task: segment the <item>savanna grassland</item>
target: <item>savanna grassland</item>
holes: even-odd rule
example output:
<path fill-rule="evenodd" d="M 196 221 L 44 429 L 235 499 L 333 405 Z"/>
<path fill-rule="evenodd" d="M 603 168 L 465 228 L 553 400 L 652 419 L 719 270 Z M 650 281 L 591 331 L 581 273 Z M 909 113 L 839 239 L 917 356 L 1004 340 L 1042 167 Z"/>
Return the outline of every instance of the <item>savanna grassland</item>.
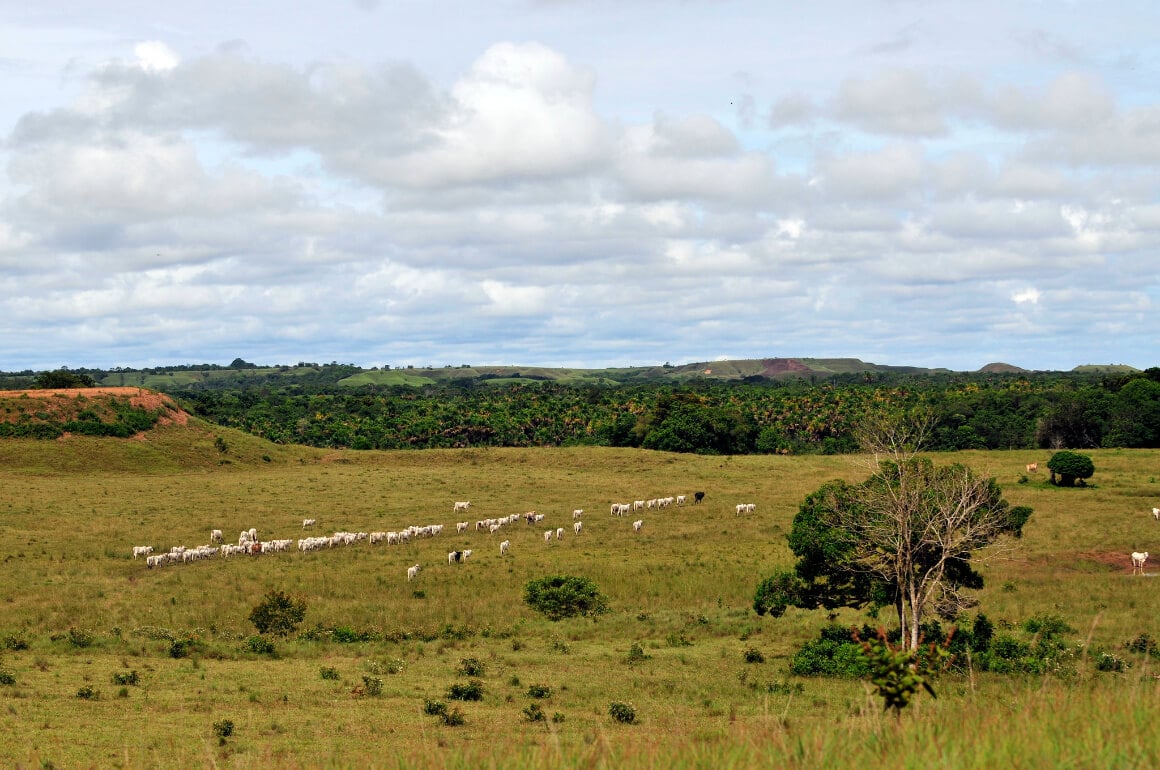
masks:
<path fill-rule="evenodd" d="M 792 677 L 788 658 L 827 622 L 824 612 L 791 611 L 779 619 L 757 617 L 751 607 L 757 581 L 794 561 L 784 539 L 802 499 L 829 478 L 860 480 L 868 474 L 863 456 L 697 456 L 600 447 L 355 452 L 272 445 L 245 434 L 194 420 L 154 428 L 138 440 L 73 436 L 54 441 L 0 440 L 0 669 L 13 683 L 0 685 L 0 765 L 30 767 L 834 767 L 1147 767 L 1159 761 L 1157 660 L 1123 648 L 1141 634 L 1159 637 L 1160 582 L 1130 574 L 1129 551 L 1160 551 L 1160 525 L 1149 512 L 1160 503 L 1160 450 L 1093 450 L 1096 472 L 1088 488 L 1056 489 L 1023 465 L 1048 459 L 1041 451 L 939 453 L 935 462 L 962 461 L 998 479 L 1010 503 L 1035 508 L 1021 540 L 989 556 L 980 606 L 1001 629 L 1046 612 L 1074 627 L 1075 666 L 1043 677 L 950 672 L 895 722 L 859 680 Z M 371 545 L 205 561 L 148 570 L 132 546 L 199 545 L 218 527 L 233 541 L 241 529 L 255 527 L 262 538 L 300 538 L 302 518 L 317 518 L 315 532 L 397 530 L 410 525 L 445 524 L 443 535 L 399 546 Z M 561 572 L 591 578 L 609 599 L 610 613 L 551 622 L 522 603 L 527 581 Z M 247 615 L 269 589 L 301 597 L 308 607 L 300 630 L 263 653 Z M 452 501 L 471 500 L 470 521 L 535 510 L 547 516 L 541 525 L 512 524 L 495 534 L 455 533 Z M 614 518 L 609 503 L 705 490 L 705 503 Z M 1097 671 L 1090 658 L 1095 649 L 1110 650 L 1130 663 L 1122 672 Z M 480 681 L 482 700 L 449 700 L 451 687 Z M 449 725 L 424 710 L 431 700 L 462 716 L 463 725 Z M 608 715 L 614 700 L 633 705 L 636 723 L 620 724 Z M 448 566 L 448 551 L 472 548 L 468 563 Z M 571 510 L 584 508 L 582 534 L 573 536 Z M 837 620 L 860 625 L 867 617 L 844 609 Z M 565 527 L 563 539 L 543 542 L 547 527 Z M 756 514 L 738 517 L 737 502 L 756 502 Z M 411 584 L 404 574 L 413 563 L 424 568 Z"/>

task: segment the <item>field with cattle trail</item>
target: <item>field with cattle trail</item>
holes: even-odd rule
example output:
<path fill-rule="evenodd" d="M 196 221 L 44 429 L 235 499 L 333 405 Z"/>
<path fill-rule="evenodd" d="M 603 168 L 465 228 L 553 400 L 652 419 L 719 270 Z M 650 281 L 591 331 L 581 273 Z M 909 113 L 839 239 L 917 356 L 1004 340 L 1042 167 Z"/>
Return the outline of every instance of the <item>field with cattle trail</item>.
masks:
<path fill-rule="evenodd" d="M 1160 658 L 1131 641 L 1160 638 L 1160 586 L 1153 563 L 1134 576 L 1128 553 L 1149 550 L 1159 562 L 1160 450 L 1092 450 L 1096 473 L 1085 488 L 1063 489 L 1046 484 L 1044 451 L 932 454 L 935 464 L 961 462 L 998 480 L 1008 501 L 1035 509 L 1021 539 L 982 559 L 979 605 L 999 631 L 1018 635 L 1027 618 L 1049 616 L 1068 628 L 1065 664 L 1043 674 L 949 671 L 895 720 L 862 680 L 793 675 L 792 655 L 831 621 L 826 612 L 790 609 L 782 618 L 759 617 L 751 607 L 758 581 L 795 561 L 785 539 L 802 499 L 832 478 L 860 481 L 869 474 L 866 456 L 704 456 L 609 448 L 334 451 L 279 445 L 192 418 L 168 420 L 133 438 L 68 435 L 58 439 L 0 438 L 0 765 L 31 767 L 381 767 L 396 768 L 643 767 L 1141 767 L 1159 762 Z M 312 551 L 209 558 L 149 569 L 132 548 L 151 545 L 156 553 L 208 544 L 214 528 L 231 544 L 252 527 L 263 541 L 442 524 L 442 533 L 397 544 L 358 542 Z M 608 599 L 605 614 L 551 621 L 523 602 L 528 581 L 563 574 L 589 578 Z M 258 636 L 249 613 L 272 590 L 305 602 L 302 624 L 286 637 Z M 687 504 L 610 516 L 610 504 L 686 494 Z M 854 610 L 838 610 L 831 619 L 850 626 L 876 621 Z M 521 515 L 492 534 L 476 521 Z M 448 553 L 466 549 L 471 558 L 449 565 Z M 532 527 L 521 516 L 532 510 L 545 517 Z M 574 509 L 583 509 L 581 532 L 573 532 Z M 755 512 L 738 516 L 737 503 L 755 503 Z M 452 513 L 454 501 L 471 501 L 467 513 Z M 1108 654 L 1124 665 L 1102 666 Z"/>

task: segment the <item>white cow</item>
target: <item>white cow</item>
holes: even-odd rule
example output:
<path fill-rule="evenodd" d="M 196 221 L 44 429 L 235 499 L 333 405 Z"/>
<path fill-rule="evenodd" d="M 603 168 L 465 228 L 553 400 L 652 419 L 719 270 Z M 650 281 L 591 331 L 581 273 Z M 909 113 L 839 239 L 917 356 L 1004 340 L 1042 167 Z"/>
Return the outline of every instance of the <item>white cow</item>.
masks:
<path fill-rule="evenodd" d="M 417 575 L 421 569 L 420 565 L 415 565 L 408 568 L 407 573 L 407 578 L 408 582 L 412 581 Z"/>
<path fill-rule="evenodd" d="M 582 521 L 576 521 L 573 525 L 574 534 L 580 534 L 582 529 Z"/>
<path fill-rule="evenodd" d="M 302 528 L 305 529 L 312 527 L 316 524 L 316 519 L 312 518 L 307 518 L 302 520 Z"/>
<path fill-rule="evenodd" d="M 1155 508 L 1152 509 L 1152 513 L 1155 519 L 1160 520 L 1160 508 L 1153 507 Z"/>
<path fill-rule="evenodd" d="M 470 507 L 471 503 L 468 501 L 458 501 L 454 502 L 453 509 L 453 513 L 457 513 L 463 511 L 467 511 Z"/>
<path fill-rule="evenodd" d="M 547 543 L 551 541 L 553 534 L 553 530 L 546 530 L 543 534 L 544 542 Z"/>
<path fill-rule="evenodd" d="M 463 522 L 458 522 L 456 525 L 456 529 L 457 533 L 463 533 L 469 528 L 469 524 L 468 520 Z"/>
<path fill-rule="evenodd" d="M 575 509 L 572 513 L 573 521 L 581 518 L 583 514 L 583 509 Z"/>
<path fill-rule="evenodd" d="M 635 520 L 632 525 L 634 532 L 640 532 L 644 522 L 643 520 Z"/>
<path fill-rule="evenodd" d="M 510 546 L 510 540 L 505 540 L 500 543 L 500 552 L 501 556 L 502 556 L 507 554 Z"/>
<path fill-rule="evenodd" d="M 558 540 L 562 539 L 564 532 L 564 528 L 560 527 L 556 529 L 555 534 L 556 539 Z"/>
<path fill-rule="evenodd" d="M 212 529 L 210 535 L 210 542 L 221 543 L 223 539 L 223 535 L 222 530 L 218 529 Z"/>
<path fill-rule="evenodd" d="M 133 549 L 133 557 L 135 560 L 139 556 L 148 556 L 153 553 L 154 550 L 152 546 L 135 546 Z"/>
<path fill-rule="evenodd" d="M 1131 552 L 1131 558 L 1133 569 L 1133 574 L 1139 573 L 1143 574 L 1145 563 L 1149 556 L 1149 552 Z"/>

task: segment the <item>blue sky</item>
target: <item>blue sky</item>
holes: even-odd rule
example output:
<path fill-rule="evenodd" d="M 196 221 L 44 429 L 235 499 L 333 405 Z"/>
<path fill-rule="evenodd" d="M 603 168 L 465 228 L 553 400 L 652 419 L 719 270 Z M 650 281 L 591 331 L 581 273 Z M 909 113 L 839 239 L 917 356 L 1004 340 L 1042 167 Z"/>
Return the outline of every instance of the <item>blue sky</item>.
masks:
<path fill-rule="evenodd" d="M 191 7 L 129 0 L 52 0 L 0 12 L 0 369 L 144 366 L 170 363 L 339 361 L 365 365 L 505 364 L 598 367 L 779 356 L 858 357 L 876 363 L 974 369 L 998 360 L 1034 369 L 1068 369 L 1087 362 L 1157 366 L 1160 347 L 1160 107 L 1154 86 L 1160 65 L 1160 13 L 1148 2 L 923 2 L 904 0 L 794 4 L 716 0 L 512 0 L 488 4 L 373 0 L 226 3 L 209 0 Z"/>

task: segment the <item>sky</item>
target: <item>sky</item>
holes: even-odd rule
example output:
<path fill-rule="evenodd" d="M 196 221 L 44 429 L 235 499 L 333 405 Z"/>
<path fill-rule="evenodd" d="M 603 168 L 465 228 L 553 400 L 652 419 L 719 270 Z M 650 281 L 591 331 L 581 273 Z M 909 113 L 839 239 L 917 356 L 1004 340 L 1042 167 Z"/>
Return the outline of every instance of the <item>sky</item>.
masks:
<path fill-rule="evenodd" d="M 769 357 L 852 357 L 875 363 L 973 370 L 997 361 L 1037 370 L 1067 370 L 1082 364 L 1160 365 L 1160 9 L 1152 0 L 819 0 L 807 3 L 736 0 L 322 0 L 172 3 L 138 0 L 47 0 L 0 5 L 0 371 L 251 361 L 262 364 L 633 366 Z"/>

